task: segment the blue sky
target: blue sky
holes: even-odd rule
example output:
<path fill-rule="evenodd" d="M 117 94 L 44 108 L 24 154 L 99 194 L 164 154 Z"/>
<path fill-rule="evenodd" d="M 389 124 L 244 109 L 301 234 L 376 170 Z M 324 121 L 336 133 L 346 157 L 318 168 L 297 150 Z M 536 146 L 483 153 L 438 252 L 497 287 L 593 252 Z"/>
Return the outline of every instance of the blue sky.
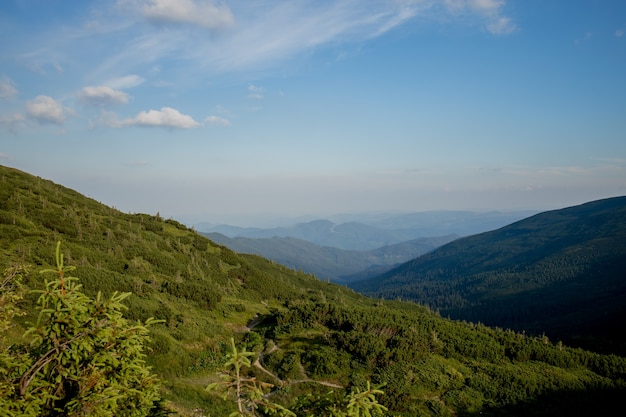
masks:
<path fill-rule="evenodd" d="M 626 193 L 626 3 L 622 0 L 353 0 L 323 1 L 103 0 L 93 1 L 41 0 L 3 0 L 0 11 L 0 162 L 71 187 L 97 200 L 127 212 L 158 213 L 190 223 L 195 221 L 252 223 L 262 215 L 291 216 L 380 211 L 418 211 L 448 209 L 552 209 Z"/>

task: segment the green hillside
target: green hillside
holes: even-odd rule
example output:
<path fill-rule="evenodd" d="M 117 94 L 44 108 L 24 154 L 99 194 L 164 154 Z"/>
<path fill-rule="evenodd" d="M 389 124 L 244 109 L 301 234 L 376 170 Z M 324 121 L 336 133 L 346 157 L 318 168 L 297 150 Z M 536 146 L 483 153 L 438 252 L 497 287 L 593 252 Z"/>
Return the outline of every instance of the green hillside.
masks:
<path fill-rule="evenodd" d="M 622 331 L 626 313 L 626 196 L 590 202 L 579 206 L 542 213 L 494 231 L 460 239 L 371 280 L 354 283 L 353 288 L 373 296 L 411 300 L 429 305 L 444 316 L 540 334 L 544 332 L 551 337 L 560 338 L 570 343 L 605 351 L 626 354 L 626 337 Z"/>
<path fill-rule="evenodd" d="M 41 289 L 43 282 L 38 270 L 52 266 L 56 241 L 61 240 L 66 263 L 74 266 L 88 296 L 97 292 L 130 291 L 125 317 L 144 320 L 152 316 L 165 322 L 150 327 L 150 353 L 147 360 L 162 380 L 162 395 L 172 409 L 183 415 L 226 416 L 236 410 L 234 403 L 204 389 L 207 385 L 218 380 L 217 372 L 224 364 L 230 338 L 254 353 L 256 364 L 245 371 L 273 385 L 272 400 L 296 410 L 296 398 L 366 387 L 367 382 L 384 385 L 380 401 L 393 416 L 520 415 L 585 415 L 602 413 L 617 408 L 626 389 L 626 359 L 613 355 L 604 355 L 567 347 L 556 341 L 445 319 L 414 303 L 369 299 L 341 286 L 330 284 L 256 256 L 238 254 L 217 245 L 175 221 L 155 215 L 121 213 L 59 185 L 10 168 L 0 167 L 0 262 L 5 269 L 16 264 L 31 264 L 33 272 L 25 277 L 26 286 Z M 36 319 L 26 315 L 7 334 L 18 347 L 25 324 Z M 22 307 L 32 311 L 36 296 L 30 294 Z"/>

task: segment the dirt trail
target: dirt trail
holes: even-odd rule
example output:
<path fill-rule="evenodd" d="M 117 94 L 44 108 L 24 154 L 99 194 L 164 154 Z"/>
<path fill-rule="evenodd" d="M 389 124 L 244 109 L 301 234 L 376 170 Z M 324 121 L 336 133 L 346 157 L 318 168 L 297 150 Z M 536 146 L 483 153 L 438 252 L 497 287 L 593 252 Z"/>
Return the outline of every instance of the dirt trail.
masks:
<path fill-rule="evenodd" d="M 320 381 L 309 379 L 304 379 L 284 381 L 263 366 L 261 362 L 266 354 L 270 354 L 278 350 L 280 348 L 274 343 L 271 349 L 267 353 L 261 352 L 257 358 L 253 363 L 254 366 L 278 382 L 282 386 L 299 383 L 314 383 L 334 388 L 340 389 L 345 388 L 341 385 L 330 381 Z M 248 329 L 252 329 L 262 321 L 261 316 L 255 316 L 247 325 Z M 302 374 L 306 375 L 305 370 L 300 363 Z M 271 339 L 265 339 L 266 344 Z"/>
<path fill-rule="evenodd" d="M 283 381 L 264 367 L 261 363 L 262 357 L 263 359 L 264 354 L 262 351 L 257 358 L 252 364 L 263 372 L 270 376 L 274 379 L 280 382 L 281 385 L 284 385 L 284 381 Z M 278 348 L 275 344 L 268 352 L 268 354 L 269 354 L 279 349 Z"/>
<path fill-rule="evenodd" d="M 253 365 L 277 381 L 278 381 L 281 386 L 292 384 L 305 383 L 315 383 L 317 384 L 340 389 L 345 388 L 341 385 L 330 381 L 320 381 L 311 379 L 307 379 L 289 380 L 288 381 L 282 380 L 276 375 L 272 373 L 264 367 L 261 362 L 263 354 L 261 353 L 258 358 L 254 361 Z M 269 353 L 270 353 L 278 349 L 275 345 Z"/>

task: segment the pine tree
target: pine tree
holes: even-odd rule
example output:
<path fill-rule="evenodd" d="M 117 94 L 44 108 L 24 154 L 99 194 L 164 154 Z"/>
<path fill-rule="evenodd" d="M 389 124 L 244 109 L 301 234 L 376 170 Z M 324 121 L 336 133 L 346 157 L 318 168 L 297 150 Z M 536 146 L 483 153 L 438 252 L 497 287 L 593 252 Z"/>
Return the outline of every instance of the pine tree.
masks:
<path fill-rule="evenodd" d="M 349 393 L 342 397 L 331 391 L 326 395 L 315 397 L 310 395 L 298 398 L 294 411 L 267 400 L 267 389 L 272 387 L 271 384 L 259 382 L 255 377 L 246 376 L 245 372 L 251 365 L 250 357 L 255 355 L 244 348 L 238 349 L 231 337 L 231 353 L 227 355 L 227 361 L 221 374 L 222 381 L 210 384 L 206 389 L 210 391 L 215 390 L 222 393 L 224 399 L 233 398 L 237 404 L 237 411 L 231 413 L 228 417 L 241 417 L 269 415 L 315 417 L 382 417 L 389 410 L 377 401 L 376 396 L 384 394 L 379 387 L 371 387 L 369 381 L 365 390 L 354 388 Z"/>
<path fill-rule="evenodd" d="M 99 293 L 94 300 L 84 294 L 77 278 L 66 274 L 75 268 L 65 265 L 59 242 L 56 249 L 56 269 L 41 272 L 55 274 L 54 279 L 45 281 L 45 289 L 40 291 L 37 306 L 38 315 L 36 323 L 25 332 L 26 345 L 6 346 L 0 357 L 0 416 L 148 416 L 159 399 L 159 383 L 145 363 L 144 347 L 149 340 L 147 326 L 155 322 L 151 318 L 144 323 L 131 324 L 121 314 L 126 308 L 122 303 L 131 293 L 114 293 L 106 299 Z M 0 325 L 6 327 L 19 312 L 14 306 L 21 297 L 16 284 L 5 284 L 1 292 Z M 20 274 L 13 274 L 14 279 Z"/>
<path fill-rule="evenodd" d="M 237 411 L 231 413 L 229 417 L 235 417 L 258 416 L 258 409 L 267 414 L 274 414 L 282 416 L 291 416 L 296 417 L 294 413 L 283 407 L 278 404 L 267 401 L 264 397 L 266 390 L 272 387 L 272 384 L 260 382 L 254 377 L 245 376 L 244 373 L 251 365 L 250 357 L 254 355 L 254 352 L 249 352 L 244 348 L 238 350 L 232 337 L 231 340 L 231 347 L 232 351 L 227 356 L 227 361 L 224 365 L 224 371 L 220 374 L 222 381 L 210 384 L 206 389 L 209 391 L 216 390 L 224 395 L 224 400 L 230 396 L 234 397 L 237 404 Z"/>

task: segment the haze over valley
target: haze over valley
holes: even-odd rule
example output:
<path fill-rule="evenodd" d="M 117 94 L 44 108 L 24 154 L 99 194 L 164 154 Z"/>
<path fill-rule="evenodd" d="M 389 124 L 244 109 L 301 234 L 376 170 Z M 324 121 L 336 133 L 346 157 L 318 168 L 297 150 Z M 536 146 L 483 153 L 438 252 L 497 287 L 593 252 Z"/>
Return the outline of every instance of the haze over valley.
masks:
<path fill-rule="evenodd" d="M 191 225 L 203 222 L 261 227 L 270 219 L 300 218 L 326 219 L 338 213 L 409 213 L 435 211 L 546 211 L 626 193 L 626 109 L 625 4 L 619 0 L 566 2 L 474 0 L 283 2 L 266 1 L 161 0 L 47 1 L 6 0 L 0 6 L 0 163 L 53 180 L 125 212 L 156 213 Z"/>
<path fill-rule="evenodd" d="M 325 0 L 83 0 L 0 0 L 0 391 L 0 416 L 53 416 L 312 417 L 415 417 L 536 417 L 612 415 L 623 406 L 626 390 L 626 275 L 626 3 L 622 0 Z"/>
<path fill-rule="evenodd" d="M 165 411 L 189 417 L 201 412 L 229 416 L 246 397 L 224 396 L 204 390 L 226 377 L 265 381 L 262 387 L 280 407 L 323 415 L 327 407 L 348 407 L 353 396 L 365 392 L 372 401 L 359 407 L 380 406 L 394 416 L 437 416 L 452 413 L 523 416 L 530 413 L 570 416 L 608 413 L 623 401 L 626 361 L 622 326 L 623 318 L 626 196 L 538 214 L 491 232 L 459 238 L 434 249 L 387 272 L 350 284 L 383 299 L 367 298 L 342 285 L 334 284 L 256 256 L 235 253 L 176 221 L 156 215 L 124 213 L 50 181 L 0 165 L 0 256 L 6 268 L 0 291 L 0 317 L 10 330 L 0 340 L 0 357 L 8 366 L 0 379 L 0 402 L 11 409 L 56 409 L 56 398 L 73 399 L 72 409 L 94 409 L 89 396 L 116 398 L 115 410 L 127 406 L 143 410 L 139 415 L 158 415 Z M 401 300 L 403 295 L 432 305 L 474 320 L 507 320 L 522 332 L 446 318 L 426 306 Z M 116 371 L 99 358 L 118 352 L 131 363 L 124 362 L 126 379 L 144 381 L 120 391 L 125 394 L 111 397 L 107 388 L 121 386 Z M 41 299 L 55 299 L 69 308 L 44 309 L 12 283 L 17 276 L 26 291 L 48 287 Z M 131 343 L 114 338 L 126 334 L 125 326 L 138 320 L 150 328 L 146 336 Z M 228 359 L 238 349 L 255 358 L 235 374 L 228 374 Z M 87 384 L 82 391 L 62 390 L 48 375 L 61 369 L 60 380 Z M 25 378 L 42 387 L 35 396 L 25 385 L 25 395 L 15 396 L 10 391 Z M 74 347 L 70 358 L 55 354 L 54 343 Z M 104 366 L 98 385 L 92 385 L 88 371 Z M 117 313 L 94 322 L 94 316 L 117 307 L 128 322 Z M 42 282 L 40 270 L 54 271 L 57 280 Z M 112 306 L 120 290 L 127 299 L 124 308 Z M 58 272 L 53 269 L 52 243 L 59 241 L 57 256 Z M 51 339 L 28 336 L 48 329 L 56 333 Z M 15 299 L 25 315 L 25 321 L 13 317 Z M 99 326 L 115 317 L 118 333 Z M 91 344 L 94 336 L 110 340 L 105 345 Z M 79 301 L 82 306 L 74 315 L 65 314 Z M 137 355 L 137 349 L 149 349 L 149 356 Z M 40 326 L 26 331 L 37 316 Z M 79 360 L 86 344 L 93 347 Z M 63 277 L 72 270 L 77 278 Z"/>
<path fill-rule="evenodd" d="M 339 224 L 326 219 L 322 219 L 271 228 L 246 228 L 228 225 L 196 224 L 194 228 L 212 240 L 240 253 L 258 254 L 292 268 L 311 273 L 322 279 L 328 279 L 338 282 L 352 281 L 374 276 L 432 250 L 461 236 L 474 234 L 498 228 L 531 215 L 535 211 L 499 212 L 442 211 L 402 214 L 346 214 L 335 216 Z"/>

